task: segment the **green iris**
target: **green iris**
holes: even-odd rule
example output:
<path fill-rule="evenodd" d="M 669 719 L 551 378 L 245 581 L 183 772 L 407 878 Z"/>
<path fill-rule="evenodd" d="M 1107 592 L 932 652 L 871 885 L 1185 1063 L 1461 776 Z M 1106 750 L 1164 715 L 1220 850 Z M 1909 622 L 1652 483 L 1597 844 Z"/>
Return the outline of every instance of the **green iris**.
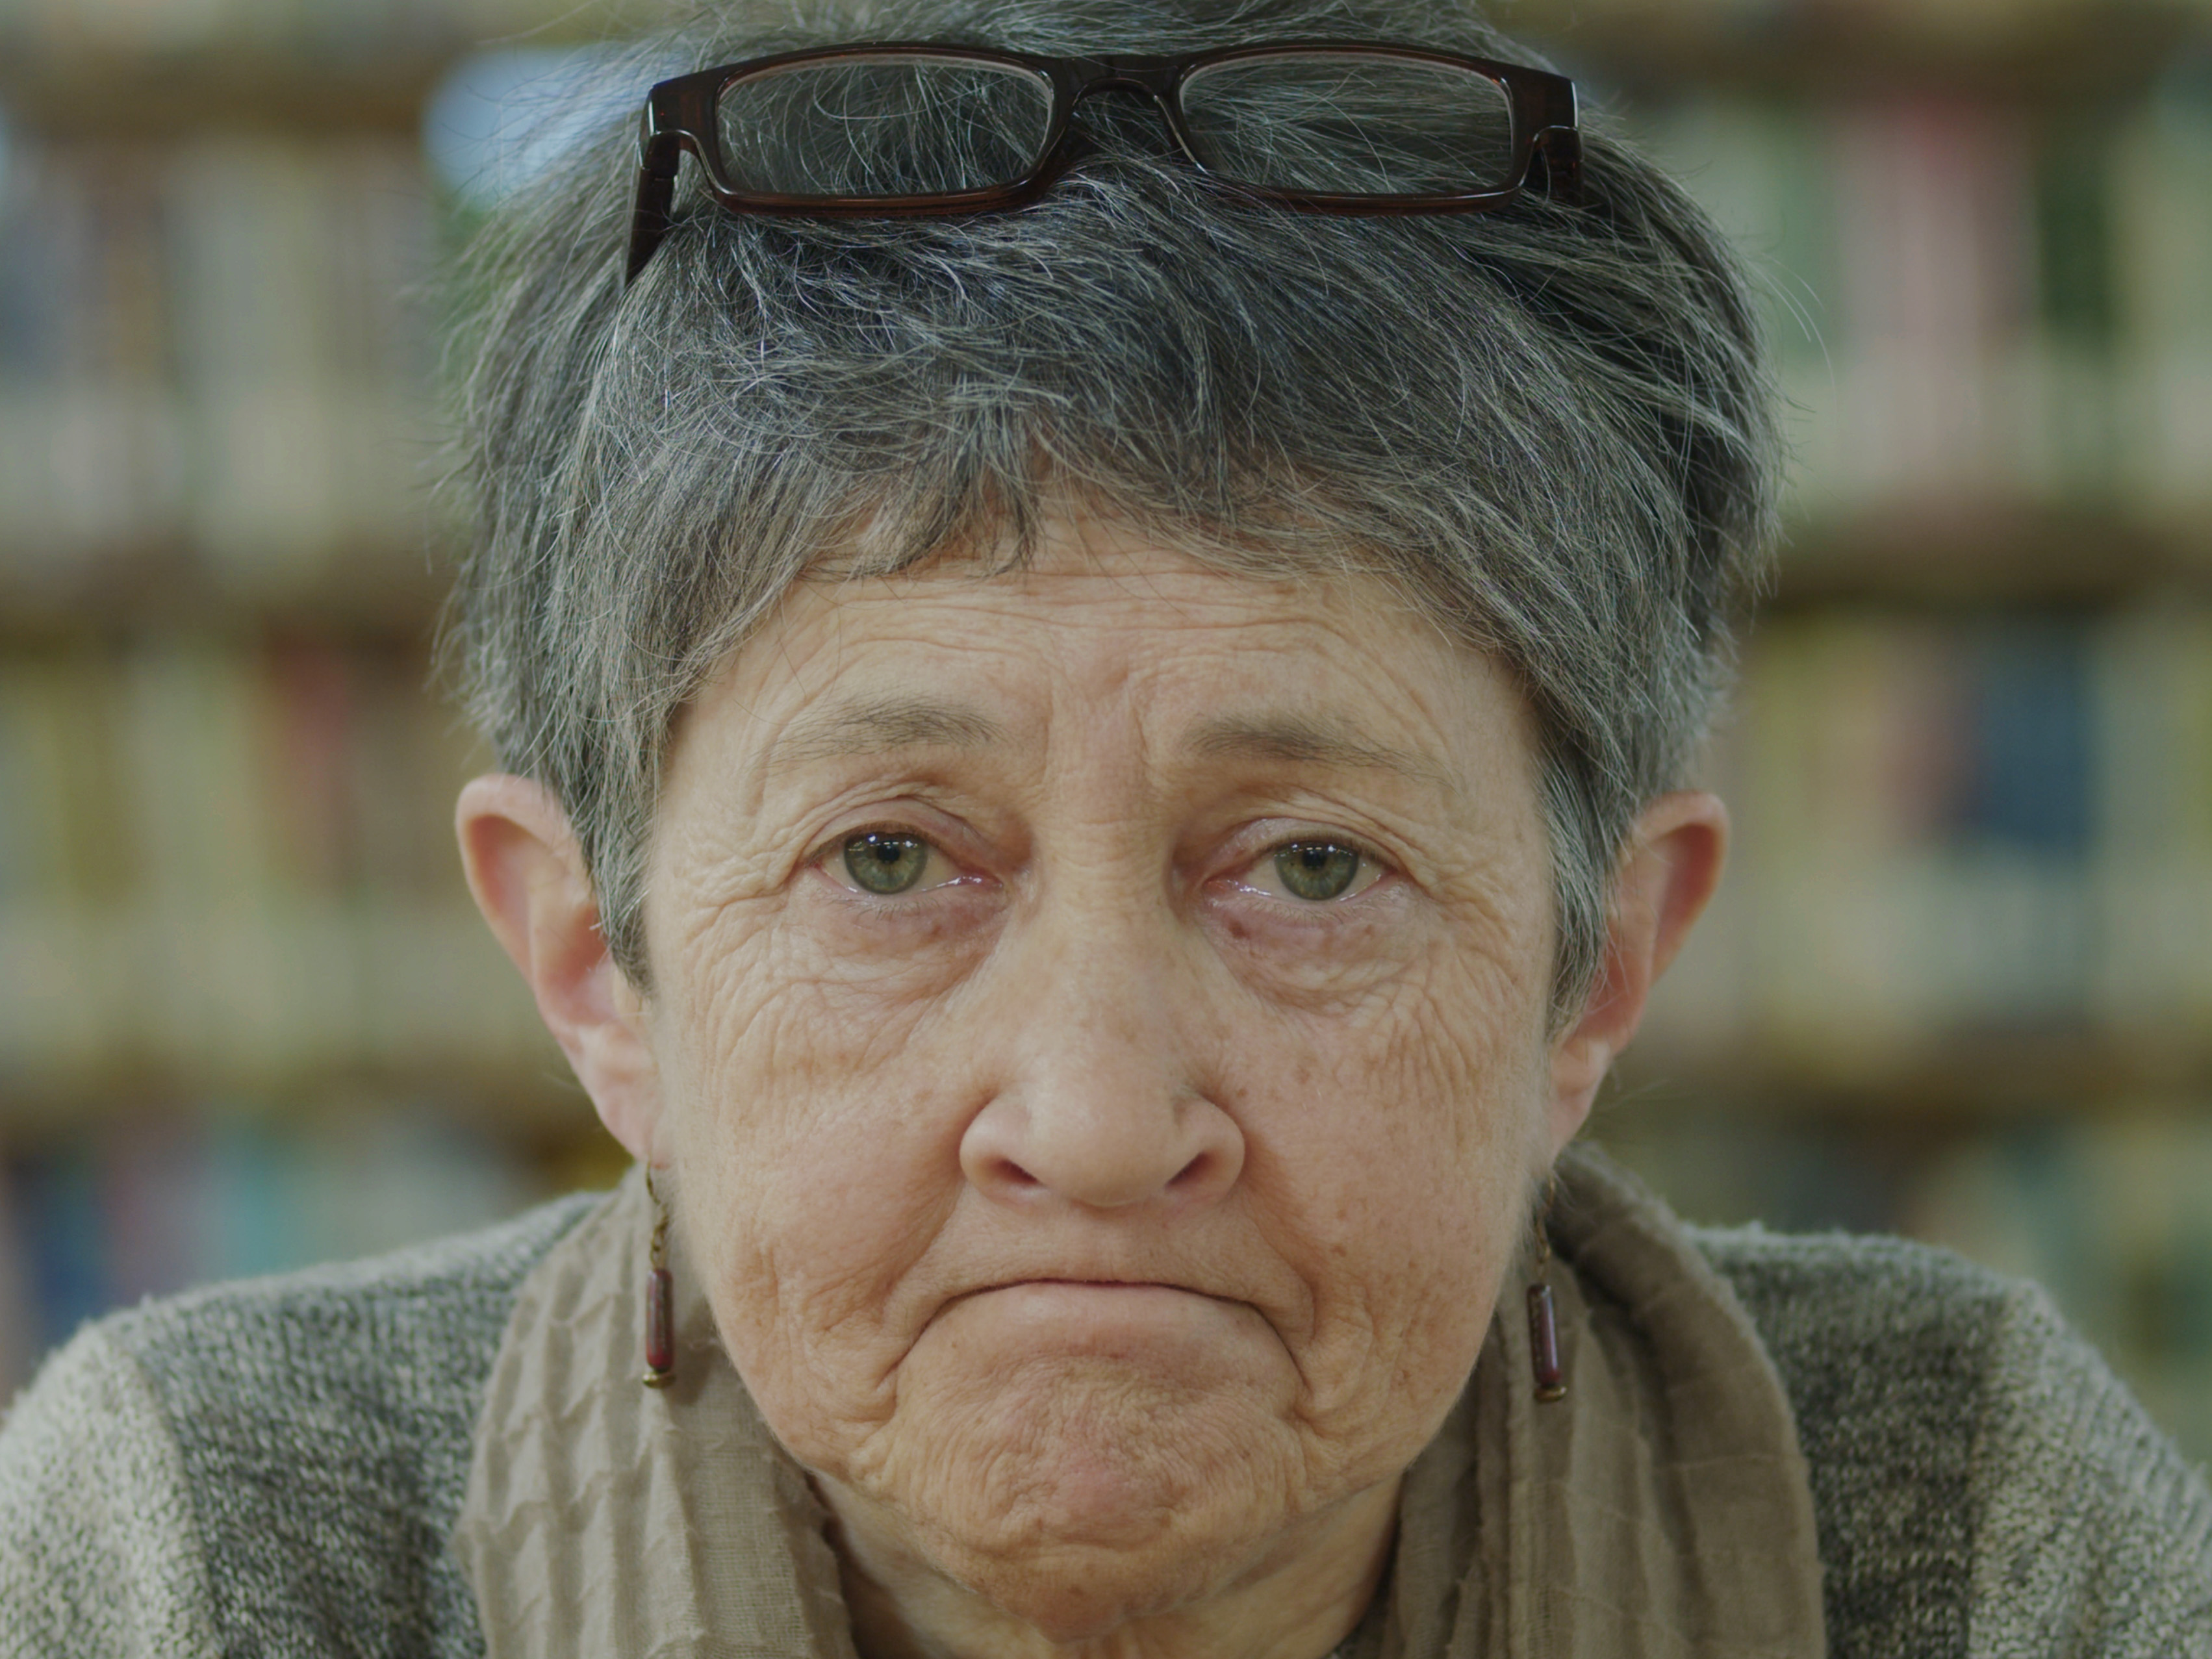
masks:
<path fill-rule="evenodd" d="M 1328 843 L 1293 842 L 1280 848 L 1275 854 L 1276 868 L 1288 890 L 1301 899 L 1320 902 L 1339 898 L 1348 890 L 1359 874 L 1364 855 L 1354 849 Z"/>
<path fill-rule="evenodd" d="M 846 869 L 861 890 L 878 895 L 890 896 L 906 892 L 916 884 L 927 867 L 930 848 L 927 842 L 910 836 L 872 833 L 852 837 L 843 845 L 842 854 Z"/>

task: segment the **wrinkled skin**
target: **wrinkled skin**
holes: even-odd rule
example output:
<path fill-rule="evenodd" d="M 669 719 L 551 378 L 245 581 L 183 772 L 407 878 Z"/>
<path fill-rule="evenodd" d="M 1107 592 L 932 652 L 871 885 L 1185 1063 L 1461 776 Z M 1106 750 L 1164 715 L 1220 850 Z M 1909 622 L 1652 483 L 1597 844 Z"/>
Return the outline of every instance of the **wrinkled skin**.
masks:
<path fill-rule="evenodd" d="M 645 911 L 653 994 L 640 999 L 594 947 L 589 893 L 556 806 L 520 779 L 479 780 L 461 813 L 471 880 L 611 1126 L 636 1153 L 673 1170 L 685 1242 L 729 1352 L 764 1417 L 830 1504 L 863 1653 L 1320 1656 L 1355 1624 L 1387 1560 L 1399 1480 L 1464 1386 L 1526 1220 L 1524 1193 L 1576 1128 L 1656 969 L 1712 884 L 1724 822 L 1708 797 L 1665 797 L 1630 861 L 1607 980 L 1581 1025 L 1547 1035 L 1553 921 L 1530 714 L 1511 678 L 1489 658 L 1449 641 L 1379 585 L 1270 584 L 1211 571 L 1116 526 L 1061 523 L 1031 570 L 985 578 L 957 560 L 909 577 L 802 586 L 688 711 L 672 745 Z M 898 860 L 896 893 L 854 842 L 872 833 Z M 1301 856 L 1328 865 L 1326 890 L 1298 885 Z"/>

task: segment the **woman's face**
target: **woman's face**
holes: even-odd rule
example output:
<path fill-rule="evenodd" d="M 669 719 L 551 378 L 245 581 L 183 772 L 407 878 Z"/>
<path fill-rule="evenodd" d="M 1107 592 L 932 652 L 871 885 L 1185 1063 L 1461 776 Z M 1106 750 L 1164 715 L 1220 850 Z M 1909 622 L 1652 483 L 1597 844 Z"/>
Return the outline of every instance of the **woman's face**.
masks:
<path fill-rule="evenodd" d="M 644 1012 L 658 1082 L 657 1155 L 677 1169 L 685 1243 L 729 1351 L 769 1425 L 820 1480 L 854 1547 L 908 1554 L 1047 1630 L 1070 1636 L 1185 1603 L 1237 1580 L 1347 1505 L 1387 1495 L 1463 1387 L 1523 1223 L 1522 1192 L 1562 1137 L 1547 1077 L 1551 891 L 1528 711 L 1504 672 L 1440 635 L 1379 585 L 1269 584 L 1212 572 L 1120 529 L 1060 525 L 1029 573 L 983 578 L 956 562 L 915 576 L 804 586 L 691 709 L 673 746 L 651 867 L 647 921 L 654 992 Z"/>

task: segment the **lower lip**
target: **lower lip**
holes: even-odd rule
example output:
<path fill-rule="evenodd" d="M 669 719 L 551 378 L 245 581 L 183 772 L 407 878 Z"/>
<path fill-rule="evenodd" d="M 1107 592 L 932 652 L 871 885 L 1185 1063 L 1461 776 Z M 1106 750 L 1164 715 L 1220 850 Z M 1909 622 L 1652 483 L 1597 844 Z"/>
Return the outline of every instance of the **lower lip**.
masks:
<path fill-rule="evenodd" d="M 1018 1282 L 993 1288 L 979 1294 L 1009 1298 L 1022 1304 L 1081 1306 L 1169 1304 L 1212 1299 L 1175 1285 L 1155 1283 L 1040 1279 Z"/>
<path fill-rule="evenodd" d="M 968 1299 L 994 1318 L 1011 1321 L 1042 1334 L 1057 1328 L 1060 1334 L 1110 1339 L 1115 1334 L 1154 1335 L 1218 1323 L 1235 1305 L 1190 1290 L 1164 1284 L 1042 1279 L 1019 1282 L 979 1292 Z"/>

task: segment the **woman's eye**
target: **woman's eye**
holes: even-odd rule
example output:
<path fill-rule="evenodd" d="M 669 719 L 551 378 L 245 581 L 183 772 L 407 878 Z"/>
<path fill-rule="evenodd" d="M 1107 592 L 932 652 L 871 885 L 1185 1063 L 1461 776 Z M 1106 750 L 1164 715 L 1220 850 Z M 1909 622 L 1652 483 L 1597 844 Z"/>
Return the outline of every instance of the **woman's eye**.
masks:
<path fill-rule="evenodd" d="M 871 831 L 848 838 L 834 859 L 859 890 L 884 896 L 901 895 L 916 889 L 938 858 L 937 849 L 929 842 L 913 835 Z"/>
<path fill-rule="evenodd" d="M 1253 872 L 1262 877 L 1271 872 L 1284 894 L 1302 901 L 1321 902 L 1340 899 L 1370 885 L 1382 873 L 1380 866 L 1358 848 L 1325 841 L 1296 841 L 1278 847 Z"/>

